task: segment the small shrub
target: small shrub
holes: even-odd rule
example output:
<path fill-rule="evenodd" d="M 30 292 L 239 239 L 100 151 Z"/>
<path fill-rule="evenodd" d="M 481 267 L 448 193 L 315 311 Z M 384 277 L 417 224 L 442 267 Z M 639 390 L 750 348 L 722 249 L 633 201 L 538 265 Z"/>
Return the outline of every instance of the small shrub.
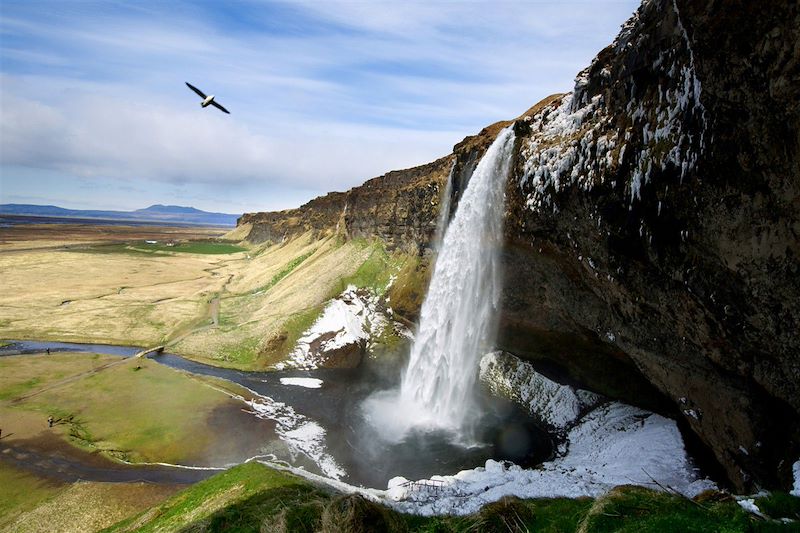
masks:
<path fill-rule="evenodd" d="M 351 494 L 337 497 L 328 504 L 322 514 L 321 529 L 322 533 L 367 533 L 400 532 L 406 530 L 403 523 L 399 520 L 396 514 L 386 507 L 370 501 L 358 494 Z"/>
<path fill-rule="evenodd" d="M 756 498 L 755 502 L 759 509 L 765 514 L 774 519 L 785 518 L 796 520 L 800 520 L 800 498 L 792 496 L 785 492 L 778 491 L 769 494 L 767 497 Z"/>

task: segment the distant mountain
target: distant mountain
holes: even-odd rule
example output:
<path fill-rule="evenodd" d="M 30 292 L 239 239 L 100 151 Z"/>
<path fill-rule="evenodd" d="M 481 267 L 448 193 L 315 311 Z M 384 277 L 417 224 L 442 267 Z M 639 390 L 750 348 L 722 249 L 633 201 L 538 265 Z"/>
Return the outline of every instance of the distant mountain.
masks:
<path fill-rule="evenodd" d="M 145 208 L 131 211 L 93 210 L 83 210 L 67 209 L 52 205 L 14 204 L 0 204 L 0 214 L 32 216 L 94 219 L 113 220 L 127 220 L 141 222 L 154 222 L 222 226 L 234 226 L 239 215 L 231 214 L 207 212 L 191 207 L 158 204 Z"/>
<path fill-rule="evenodd" d="M 143 209 L 139 209 L 134 212 L 139 213 L 148 213 L 171 214 L 218 214 L 216 213 L 207 213 L 192 207 L 188 207 L 172 205 L 155 204 Z"/>

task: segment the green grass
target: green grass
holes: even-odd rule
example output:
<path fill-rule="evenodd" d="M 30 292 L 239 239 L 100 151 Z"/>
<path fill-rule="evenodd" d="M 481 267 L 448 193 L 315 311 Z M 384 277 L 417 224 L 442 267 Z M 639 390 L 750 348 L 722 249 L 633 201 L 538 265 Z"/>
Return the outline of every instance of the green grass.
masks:
<path fill-rule="evenodd" d="M 82 248 L 70 248 L 67 252 L 74 253 L 107 254 L 124 254 L 138 256 L 165 255 L 154 249 L 152 250 L 142 250 L 132 247 L 130 244 L 124 243 L 118 244 L 102 244 L 84 247 Z"/>
<path fill-rule="evenodd" d="M 13 385 L 4 387 L 0 391 L 0 400 L 12 399 L 26 394 L 32 391 L 42 381 L 40 377 L 33 377 L 31 378 Z"/>
<path fill-rule="evenodd" d="M 314 254 L 316 250 L 313 250 L 295 258 L 288 263 L 277 273 L 272 277 L 268 283 L 254 290 L 253 293 L 255 293 L 269 290 L 288 275 L 304 261 Z"/>
<path fill-rule="evenodd" d="M 391 254 L 387 252 L 382 242 L 378 241 L 369 242 L 362 239 L 354 242 L 359 246 L 372 248 L 370 254 L 353 275 L 341 278 L 331 291 L 331 297 L 338 295 L 351 285 L 361 288 L 368 288 L 380 295 L 384 293 L 392 275 L 397 273 L 404 261 L 404 254 Z"/>
<path fill-rule="evenodd" d="M 33 508 L 59 493 L 63 487 L 54 483 L 50 483 L 15 468 L 5 463 L 0 463 L 0 530 L 3 530 L 5 525 L 16 516 Z"/>
<path fill-rule="evenodd" d="M 762 512 L 773 518 L 788 518 L 794 520 L 800 521 L 800 498 L 792 496 L 785 492 L 775 491 L 764 497 L 756 498 L 755 503 Z"/>
<path fill-rule="evenodd" d="M 730 497 L 718 497 L 704 498 L 695 501 L 675 495 L 657 492 L 638 487 L 618 487 L 608 494 L 596 501 L 583 521 L 586 530 L 599 533 L 614 532 L 650 532 L 675 531 L 690 533 L 710 533 L 723 532 L 727 533 L 773 531 L 797 531 L 797 526 L 763 521 L 747 513 Z"/>
<path fill-rule="evenodd" d="M 259 532 L 263 523 L 269 525 L 280 513 L 284 521 L 300 526 L 313 519 L 307 511 L 316 501 L 324 502 L 329 496 L 296 476 L 277 471 L 256 463 L 248 463 L 230 469 L 192 486 L 161 505 L 136 517 L 124 521 L 106 530 L 111 531 L 173 531 L 189 529 L 193 531 L 218 531 Z M 303 531 L 297 527 L 286 531 Z"/>
<path fill-rule="evenodd" d="M 216 408 L 230 401 L 228 397 L 180 372 L 147 360 L 126 360 L 112 356 L 95 357 L 84 354 L 55 354 L 39 356 L 4 357 L 0 362 L 0 396 L 18 396 L 20 382 L 27 386 L 35 377 L 41 377 L 42 384 L 26 390 L 43 389 L 38 394 L 18 403 L 0 405 L 0 420 L 12 414 L 23 417 L 29 425 L 44 424 L 49 415 L 57 421 L 52 431 L 74 445 L 92 451 L 101 451 L 112 457 L 135 461 L 154 461 L 177 462 L 188 460 L 203 453 L 207 444 L 211 441 L 213 428 L 207 427 L 207 418 Z M 58 384 L 52 375 L 78 378 Z M 98 370 L 102 364 L 121 360 L 121 364 Z"/>
<path fill-rule="evenodd" d="M 698 501 L 637 487 L 618 487 L 600 499 L 542 499 L 526 500 L 510 497 L 488 504 L 472 515 L 427 517 L 403 514 L 357 495 L 336 495 L 290 474 L 277 471 L 256 463 L 238 466 L 187 489 L 163 504 L 113 527 L 107 531 L 154 531 L 321 532 L 423 532 L 428 533 L 529 532 L 560 533 L 581 531 L 592 532 L 706 532 L 741 533 L 775 531 L 798 531 L 797 525 L 757 519 L 743 511 L 730 496 L 717 494 Z"/>
<path fill-rule="evenodd" d="M 70 250 L 81 253 L 121 253 L 133 255 L 163 255 L 171 253 L 188 253 L 213 255 L 237 253 L 248 250 L 248 248 L 224 242 L 206 241 L 194 241 L 177 243 L 173 246 L 169 246 L 165 243 L 149 244 L 141 242 L 105 245 L 105 244 Z"/>
<path fill-rule="evenodd" d="M 259 339 L 255 338 L 250 338 L 231 345 L 223 346 L 219 351 L 219 357 L 216 359 L 220 359 L 228 363 L 232 363 L 237 367 L 245 368 L 255 362 L 259 354 Z"/>
<path fill-rule="evenodd" d="M 209 241 L 194 241 L 192 242 L 178 243 L 173 246 L 169 246 L 165 243 L 160 242 L 156 244 L 152 244 L 138 243 L 132 246 L 133 249 L 146 252 L 170 252 L 183 253 L 206 254 L 218 255 L 219 254 L 228 254 L 246 251 L 247 248 L 229 243 Z"/>

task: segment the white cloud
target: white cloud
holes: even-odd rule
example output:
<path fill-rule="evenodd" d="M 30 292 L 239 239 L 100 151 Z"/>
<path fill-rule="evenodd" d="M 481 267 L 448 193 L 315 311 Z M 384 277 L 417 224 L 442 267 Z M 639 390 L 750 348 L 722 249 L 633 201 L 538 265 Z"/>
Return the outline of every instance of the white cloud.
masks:
<path fill-rule="evenodd" d="M 342 190 L 389 170 L 421 164 L 448 153 L 454 144 L 492 122 L 514 117 L 548 94 L 570 90 L 573 76 L 609 41 L 637 1 L 571 3 L 457 2 L 310 2 L 246 4 L 250 7 L 283 7 L 282 19 L 276 22 L 267 9 L 252 9 L 247 28 L 231 28 L 193 4 L 87 4 L 47 11 L 47 3 L 0 17 L 2 76 L 0 80 L 0 170 L 20 167 L 64 174 L 64 179 L 113 180 L 143 180 L 164 185 L 183 184 L 209 189 L 224 184 L 234 193 L 260 183 L 267 192 L 260 198 L 249 198 L 254 208 L 264 204 L 271 193 L 297 198 L 286 190 Z M 182 85 L 186 80 L 215 95 L 232 112 L 231 116 L 199 107 L 197 98 Z M 284 24 L 284 31 L 272 31 L 269 24 Z M 15 184 L 22 195 L 24 182 Z"/>

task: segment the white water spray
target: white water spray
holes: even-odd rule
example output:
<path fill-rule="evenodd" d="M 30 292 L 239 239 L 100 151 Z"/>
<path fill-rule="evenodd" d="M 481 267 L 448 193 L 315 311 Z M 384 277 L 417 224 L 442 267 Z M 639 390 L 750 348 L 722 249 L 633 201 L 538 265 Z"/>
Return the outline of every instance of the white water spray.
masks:
<path fill-rule="evenodd" d="M 513 129 L 507 127 L 498 136 L 476 168 L 446 230 L 427 295 L 421 310 L 419 330 L 412 348 L 408 367 L 403 378 L 399 396 L 400 408 L 408 418 L 408 426 L 429 426 L 463 433 L 468 419 L 475 417 L 474 390 L 480 356 L 492 349 L 501 284 L 501 277 L 498 253 L 502 240 L 505 183 L 509 172 L 514 141 Z"/>
<path fill-rule="evenodd" d="M 452 183 L 456 166 L 455 159 L 452 164 L 445 184 L 445 188 L 440 200 L 440 209 L 436 229 L 432 243 L 432 249 L 436 255 L 442 247 L 444 235 L 448 226 L 450 218 L 450 212 L 452 188 Z"/>

